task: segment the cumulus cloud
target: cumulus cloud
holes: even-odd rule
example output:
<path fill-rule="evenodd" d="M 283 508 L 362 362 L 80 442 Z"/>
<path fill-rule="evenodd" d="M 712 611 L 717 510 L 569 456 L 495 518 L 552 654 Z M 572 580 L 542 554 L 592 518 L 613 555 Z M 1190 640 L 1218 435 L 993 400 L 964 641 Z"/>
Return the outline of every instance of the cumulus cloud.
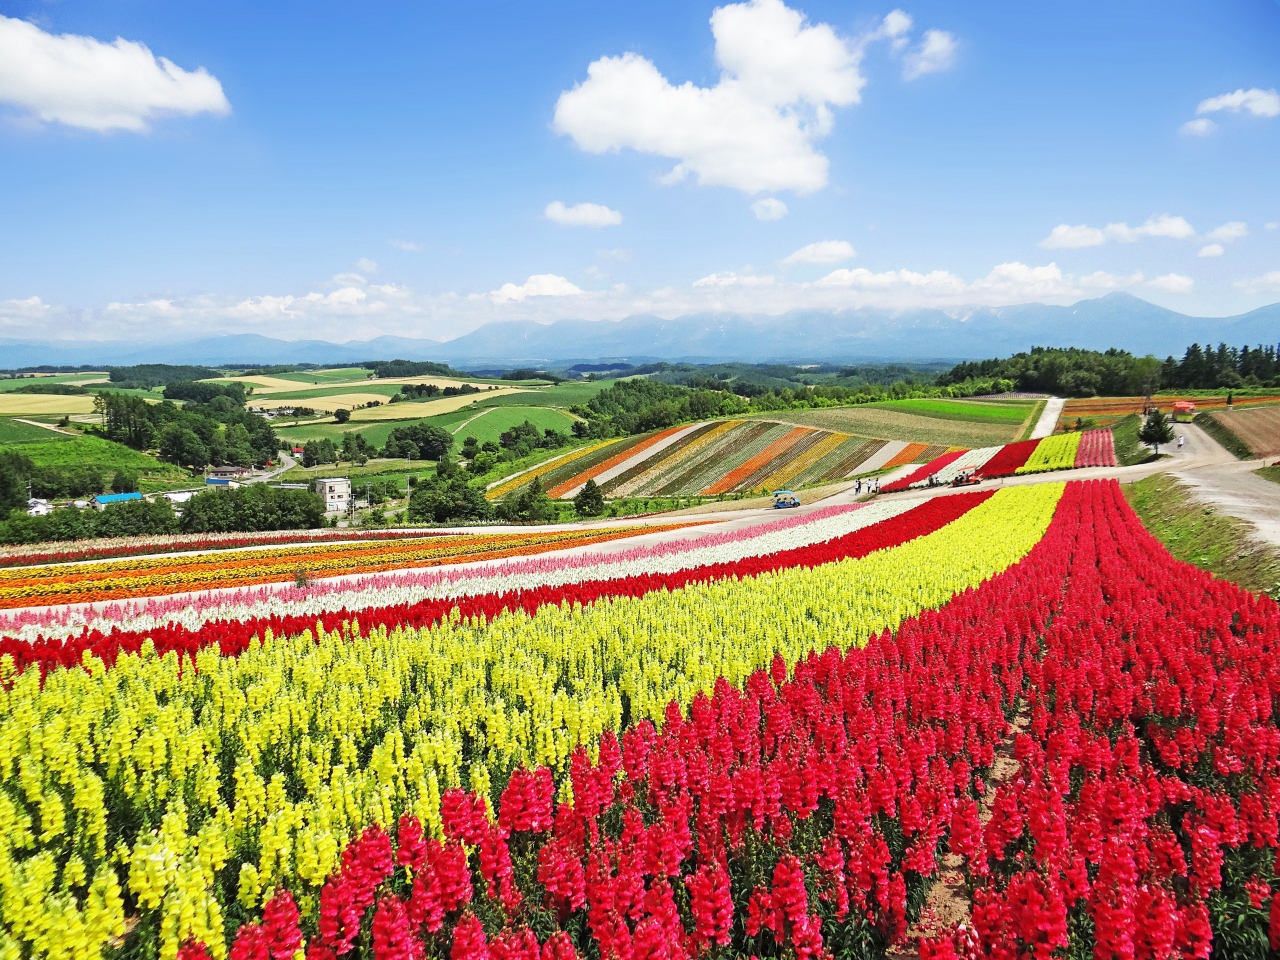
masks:
<path fill-rule="evenodd" d="M 764 221 L 776 221 L 786 216 L 788 209 L 785 203 L 775 198 L 770 197 L 758 200 L 751 204 L 751 209 L 757 219 Z"/>
<path fill-rule="evenodd" d="M 1197 255 L 1201 258 L 1208 258 L 1219 257 L 1223 255 L 1225 251 L 1224 245 L 1217 243 L 1212 243 L 1201 247 Z"/>
<path fill-rule="evenodd" d="M 101 132 L 116 130 L 145 131 L 151 121 L 166 115 L 227 114 L 231 109 L 218 80 L 201 67 L 189 72 L 164 57 L 156 57 L 145 44 L 120 38 L 109 44 L 88 36 L 48 34 L 27 21 L 0 16 L 0 101 L 16 107 L 39 120 Z"/>
<path fill-rule="evenodd" d="M 1211 120 L 1207 118 L 1200 118 L 1184 122 L 1179 129 L 1183 135 L 1201 137 L 1206 136 L 1213 132 L 1216 128 L 1216 124 Z"/>
<path fill-rule="evenodd" d="M 903 76 L 905 80 L 913 80 L 925 75 L 950 68 L 954 63 L 957 50 L 956 38 L 946 31 L 936 30 L 927 30 L 924 35 L 919 47 L 906 53 L 903 59 Z"/>
<path fill-rule="evenodd" d="M 1132 227 L 1123 222 L 1108 224 L 1102 229 L 1083 225 L 1059 224 L 1039 245 L 1046 249 L 1072 249 L 1102 245 L 1111 239 L 1123 242 L 1134 242 L 1145 237 L 1159 237 L 1184 239 L 1195 235 L 1195 230 L 1184 218 L 1163 214 L 1150 218 L 1139 227 Z"/>
<path fill-rule="evenodd" d="M 546 218 L 558 224 L 569 226 L 587 226 L 596 227 L 617 225 L 622 222 L 622 214 L 606 206 L 592 203 L 580 203 L 573 206 L 566 206 L 562 201 L 553 201 L 547 205 L 543 212 Z"/>
<path fill-rule="evenodd" d="M 357 270 L 364 274 L 375 274 L 378 270 L 378 265 L 376 261 L 366 257 L 360 257 L 355 264 Z"/>
<path fill-rule="evenodd" d="M 1151 287 L 1165 292 L 1181 294 L 1190 292 L 1194 284 L 1192 278 L 1174 273 L 1168 273 L 1154 278 L 1148 283 Z"/>
<path fill-rule="evenodd" d="M 1234 286 L 1250 293 L 1280 293 L 1280 270 L 1269 272 L 1258 277 L 1237 281 Z"/>
<path fill-rule="evenodd" d="M 854 248 L 846 241 L 827 240 L 811 243 L 797 250 L 782 260 L 782 263 L 787 265 L 803 263 L 810 264 L 829 264 L 852 258 L 857 254 Z"/>
<path fill-rule="evenodd" d="M 416 242 L 400 239 L 391 239 L 387 241 L 390 246 L 396 249 L 407 252 L 421 252 L 422 246 Z"/>
<path fill-rule="evenodd" d="M 724 287 L 730 287 L 734 286 L 745 287 L 771 286 L 776 282 L 774 277 L 768 275 L 740 274 L 729 271 L 712 274 L 701 278 L 693 283 L 693 288 Z"/>
<path fill-rule="evenodd" d="M 1197 115 L 1226 111 L 1238 113 L 1245 112 L 1255 116 L 1268 118 L 1280 116 L 1280 94 L 1276 89 L 1266 90 L 1258 88 L 1240 89 L 1234 92 L 1203 100 L 1198 106 L 1196 111 Z"/>
<path fill-rule="evenodd" d="M 489 299 L 496 304 L 503 304 L 511 302 L 522 302 L 531 297 L 558 297 L 580 295 L 583 291 L 564 277 L 552 274 L 531 275 L 524 284 L 518 285 L 507 283 L 497 290 L 488 294 Z"/>
<path fill-rule="evenodd" d="M 1172 216 L 1166 213 L 1159 216 L 1153 216 L 1140 226 L 1131 228 L 1127 223 L 1113 223 L 1106 226 L 1105 231 L 1108 236 L 1122 242 L 1134 242 L 1145 237 L 1160 237 L 1178 239 L 1184 239 L 1195 235 L 1195 230 L 1184 218 Z"/>
<path fill-rule="evenodd" d="M 1265 224 L 1265 230 L 1271 231 L 1276 230 L 1280 223 L 1272 221 Z"/>
<path fill-rule="evenodd" d="M 1217 242 L 1229 242 L 1247 237 L 1249 232 L 1247 224 L 1240 221 L 1230 221 L 1206 234 L 1206 239 Z"/>
<path fill-rule="evenodd" d="M 1075 249 L 1100 245 L 1106 242 L 1106 234 L 1100 229 L 1083 225 L 1072 226 L 1067 224 L 1060 224 L 1053 229 L 1048 237 L 1041 241 L 1040 246 L 1046 249 Z"/>
<path fill-rule="evenodd" d="M 692 173 L 701 184 L 727 186 L 749 193 L 786 189 L 807 193 L 827 185 L 828 161 L 814 145 L 833 128 L 832 108 L 857 104 L 865 81 L 858 70 L 861 53 L 826 24 L 809 24 L 803 14 L 776 0 L 752 0 L 715 9 L 710 19 L 721 76 L 716 86 L 673 85 L 651 61 L 635 53 L 600 58 L 589 65 L 587 79 L 559 97 L 552 125 L 557 132 L 571 136 L 580 148 L 592 153 L 632 149 L 677 161 L 665 180 L 673 183 Z"/>

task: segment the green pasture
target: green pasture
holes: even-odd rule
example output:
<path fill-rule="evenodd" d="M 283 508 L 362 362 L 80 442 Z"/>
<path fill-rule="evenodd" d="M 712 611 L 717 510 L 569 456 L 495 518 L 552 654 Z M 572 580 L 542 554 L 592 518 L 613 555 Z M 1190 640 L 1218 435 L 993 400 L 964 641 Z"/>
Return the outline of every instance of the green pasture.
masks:
<path fill-rule="evenodd" d="M 543 407 L 504 406 L 479 409 L 467 408 L 431 417 L 407 421 L 383 421 L 367 424 L 325 422 L 276 428 L 276 435 L 289 442 L 304 443 L 308 440 L 326 438 L 340 444 L 343 433 L 357 432 L 371 444 L 382 448 L 393 429 L 416 423 L 438 426 L 455 435 L 455 449 L 460 448 L 467 436 L 475 436 L 478 442 L 497 441 L 501 433 L 527 419 L 543 430 L 548 428 L 564 432 L 571 431 L 573 419 L 559 410 Z"/>
<path fill-rule="evenodd" d="M 61 442 L 71 441 L 76 438 L 5 417 L 0 419 L 0 445 L 37 443 L 46 441 Z"/>
<path fill-rule="evenodd" d="M 1037 402 L 1032 400 L 1014 401 L 1003 401 L 995 403 L 960 400 L 936 399 L 907 399 L 876 403 L 869 406 L 895 410 L 943 419 L 988 423 L 1022 423 Z"/>
<path fill-rule="evenodd" d="M 7 392 L 35 383 L 61 383 L 82 384 L 87 380 L 103 379 L 108 375 L 104 373 L 83 372 L 75 374 L 56 375 L 36 378 L 0 379 L 0 392 Z M 104 386 L 107 384 L 86 384 L 86 386 Z"/>

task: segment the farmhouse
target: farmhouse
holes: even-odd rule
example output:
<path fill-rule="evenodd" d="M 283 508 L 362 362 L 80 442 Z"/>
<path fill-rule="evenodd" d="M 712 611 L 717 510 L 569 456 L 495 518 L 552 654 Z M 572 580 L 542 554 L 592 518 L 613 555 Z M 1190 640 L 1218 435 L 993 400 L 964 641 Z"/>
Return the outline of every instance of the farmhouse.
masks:
<path fill-rule="evenodd" d="M 108 506 L 126 502 L 140 501 L 144 498 L 140 493 L 135 492 L 131 493 L 101 494 L 94 496 L 88 501 L 88 505 L 99 511 L 103 510 Z"/>
<path fill-rule="evenodd" d="M 327 513 L 346 513 L 351 497 L 351 486 L 349 478 L 317 478 L 316 483 L 316 489 L 324 502 Z"/>

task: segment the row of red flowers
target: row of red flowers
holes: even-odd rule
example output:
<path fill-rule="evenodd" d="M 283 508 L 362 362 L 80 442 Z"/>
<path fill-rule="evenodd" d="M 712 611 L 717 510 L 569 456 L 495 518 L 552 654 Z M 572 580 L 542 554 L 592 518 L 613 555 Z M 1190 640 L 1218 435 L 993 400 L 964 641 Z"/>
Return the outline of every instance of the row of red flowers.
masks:
<path fill-rule="evenodd" d="M 973 922 L 985 957 L 1016 958 L 1072 948 L 1091 927 L 1094 957 L 1209 956 L 1264 957 L 1280 948 L 1280 897 L 1272 898 L 1280 834 L 1280 659 L 1280 610 L 1274 602 L 1173 560 L 1130 511 L 1116 484 L 1106 484 L 1085 505 L 1084 527 L 1094 535 L 1080 538 L 1071 551 L 1064 602 L 1043 639 L 1043 659 L 1027 665 L 1030 729 L 1015 740 L 1019 774 L 993 795 L 993 817 L 983 830 L 951 837 L 951 847 L 969 855 L 967 873 L 976 893 Z M 935 957 L 968 952 L 968 932 L 949 938 L 931 952 Z"/>
<path fill-rule="evenodd" d="M 427 840 L 415 820 L 402 817 L 392 837 L 378 826 L 355 838 L 316 902 L 296 905 L 284 890 L 236 936 L 233 960 L 283 958 L 306 942 L 308 958 L 615 958 L 724 956 L 876 956 L 906 937 L 945 849 L 964 856 L 975 897 L 972 927 L 920 945 L 923 957 L 982 956 L 1208 957 L 1215 938 L 1222 956 L 1267 956 L 1280 805 L 1280 737 L 1275 712 L 1280 689 L 1280 612 L 1274 604 L 1176 563 L 1141 529 L 1113 482 L 1070 484 L 1048 533 L 1022 563 L 857 650 L 815 653 L 789 672 L 780 660 L 736 690 L 723 682 L 684 711 L 670 704 L 661 731 L 645 721 L 602 743 L 595 764 L 581 750 L 572 758 L 572 801 L 555 804 L 548 772 L 513 770 L 492 818 L 481 798 L 452 790 L 442 802 L 443 837 Z M 978 816 L 988 770 L 1012 720 L 1029 703 L 1029 728 L 1015 740 L 1021 773 L 994 792 L 990 822 Z"/>
<path fill-rule="evenodd" d="M 718 564 L 695 567 L 668 574 L 582 582 L 560 586 L 352 611 L 344 609 L 313 617 L 301 616 L 211 621 L 194 630 L 175 624 L 144 631 L 88 631 L 65 640 L 22 641 L 0 637 L 0 656 L 11 655 L 19 669 L 38 664 L 42 669 L 79 664 L 85 651 L 110 665 L 119 653 L 136 652 L 149 638 L 159 654 L 174 651 L 188 653 L 216 644 L 224 655 L 234 655 L 245 649 L 253 637 L 262 637 L 269 629 L 275 636 L 299 634 L 308 629 L 334 632 L 358 620 L 362 629 L 431 626 L 457 609 L 462 617 L 482 616 L 491 619 L 504 611 L 523 610 L 530 613 L 547 604 L 587 604 L 603 597 L 638 596 L 662 589 L 673 590 L 692 583 L 731 577 L 746 577 L 793 567 L 812 567 L 842 559 L 859 557 L 935 532 L 991 496 L 991 492 L 975 492 L 925 501 L 896 517 L 824 543 Z"/>

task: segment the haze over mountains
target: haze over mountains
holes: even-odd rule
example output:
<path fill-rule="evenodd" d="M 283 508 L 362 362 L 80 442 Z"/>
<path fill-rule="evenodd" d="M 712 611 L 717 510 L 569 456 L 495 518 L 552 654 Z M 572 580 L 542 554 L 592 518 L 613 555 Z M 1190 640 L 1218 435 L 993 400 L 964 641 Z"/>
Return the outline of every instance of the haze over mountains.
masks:
<path fill-rule="evenodd" d="M 631 316 L 619 321 L 561 320 L 547 325 L 525 320 L 491 323 L 449 342 L 389 336 L 338 344 L 321 341 L 287 341 L 254 334 L 226 335 L 168 344 L 119 341 L 32 341 L 0 339 L 0 369 L 51 364 L 211 363 L 328 363 L 397 358 L 446 362 L 456 365 L 523 365 L 606 358 L 636 360 L 837 362 L 888 359 L 909 360 L 972 359 L 1011 354 L 1038 345 L 1104 349 L 1115 346 L 1139 354 L 1180 355 L 1190 342 L 1254 344 L 1280 341 L 1280 302 L 1229 318 L 1196 318 L 1168 310 L 1122 292 L 1068 306 L 1029 304 L 998 308 L 980 307 L 949 314 L 933 308 L 896 312 L 873 309 L 842 311 L 795 311 L 779 316 L 703 313 L 667 319 L 649 315 Z"/>

